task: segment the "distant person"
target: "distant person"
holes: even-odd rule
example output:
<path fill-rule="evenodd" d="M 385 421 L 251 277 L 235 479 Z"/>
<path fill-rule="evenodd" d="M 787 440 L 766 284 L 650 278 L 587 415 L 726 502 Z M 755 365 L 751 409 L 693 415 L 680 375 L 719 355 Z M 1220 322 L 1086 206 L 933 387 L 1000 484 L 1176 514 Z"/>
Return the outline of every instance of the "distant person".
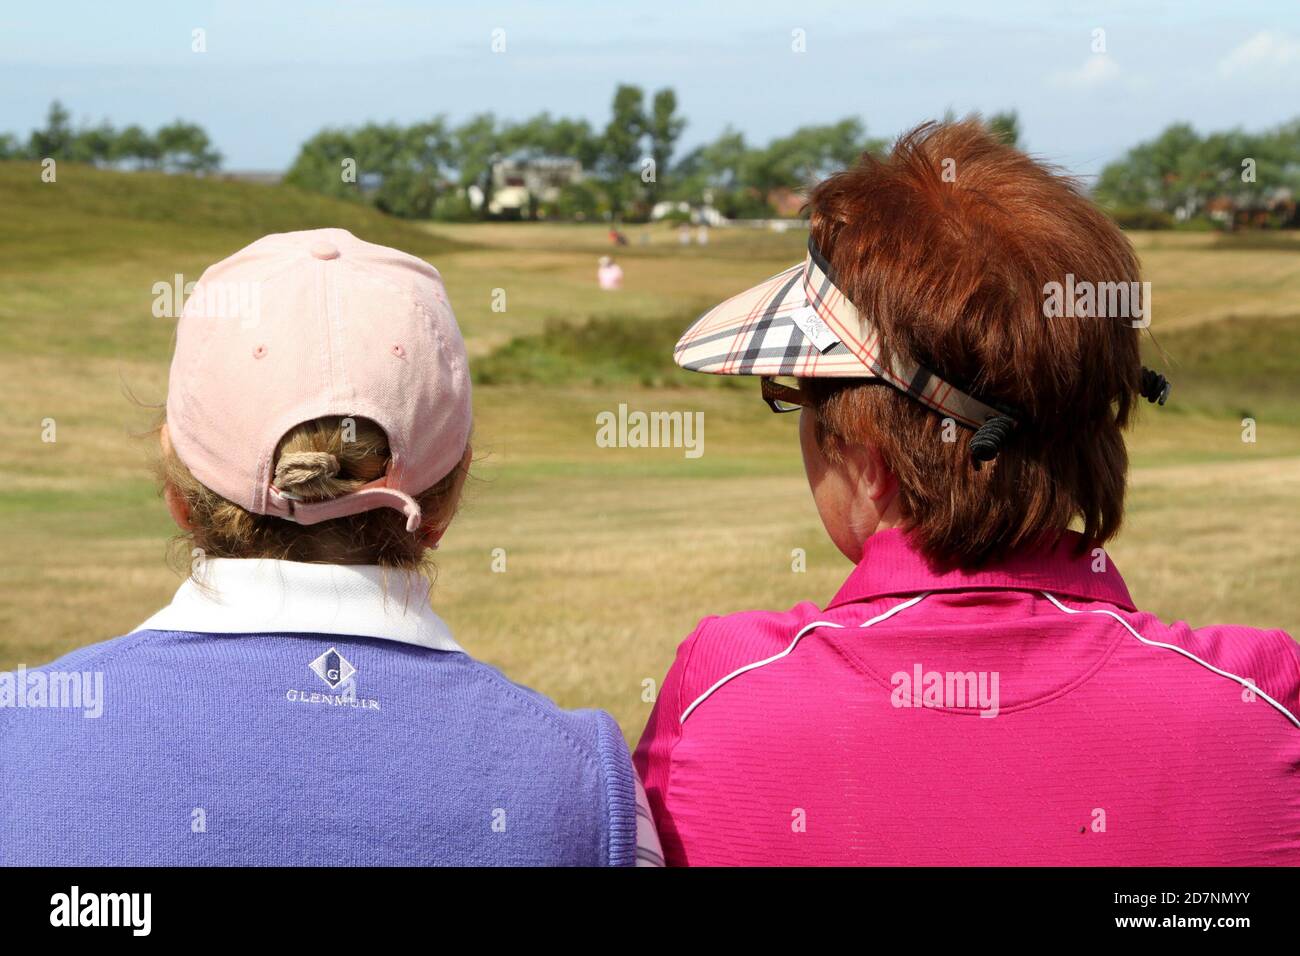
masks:
<path fill-rule="evenodd" d="M 706 223 L 700 223 L 697 229 L 697 235 L 696 233 L 697 242 L 700 246 L 704 246 L 708 244 L 709 240 L 709 229 Z"/>
<path fill-rule="evenodd" d="M 602 256 L 599 260 L 597 273 L 598 283 L 601 289 L 608 291 L 618 290 L 622 287 L 623 277 L 623 269 L 609 256 Z"/>
<path fill-rule="evenodd" d="M 628 240 L 625 234 L 616 228 L 611 226 L 608 233 L 610 242 L 615 245 L 622 246 L 628 245 Z"/>
<path fill-rule="evenodd" d="M 683 221 L 678 228 L 678 237 L 679 245 L 686 246 L 690 245 L 691 241 L 691 232 L 690 223 Z"/>
<path fill-rule="evenodd" d="M 1124 514 L 1127 456 L 1123 432 L 1141 399 L 1164 403 L 1169 383 L 1139 363 L 1140 317 L 1064 314 L 1044 306 L 1051 289 L 1071 280 L 1075 290 L 1140 280 L 1138 259 L 1124 234 L 1072 184 L 970 123 L 924 126 L 903 137 L 886 160 L 870 156 L 814 188 L 807 259 L 705 313 L 678 342 L 675 361 L 689 370 L 760 377 L 762 398 L 774 411 L 798 412 L 798 438 L 814 503 L 830 540 L 855 567 L 829 602 L 705 617 L 677 651 L 635 755 L 670 864 L 1111 865 L 1300 864 L 1300 647 L 1282 630 L 1166 623 L 1137 607 L 1104 545 L 1116 536 Z M 739 500 L 717 520 L 746 522 L 752 508 Z M 1183 543 L 1166 531 L 1166 553 L 1175 562 Z"/>
<path fill-rule="evenodd" d="M 161 442 L 162 494 L 196 561 L 171 603 L 124 637 L 83 648 L 26 675 L 23 683 L 100 682 L 99 711 L 50 706 L 0 710 L 0 865 L 625 865 L 658 859 L 653 827 L 637 827 L 639 787 L 619 727 L 601 710 L 566 711 L 467 655 L 430 606 L 428 555 L 453 521 L 470 462 L 471 394 L 465 348 L 438 271 L 418 258 L 357 239 L 342 228 L 268 235 L 204 272 L 179 322 Z M 214 311 L 207 304 L 236 301 L 235 290 L 256 293 L 254 314 Z"/>

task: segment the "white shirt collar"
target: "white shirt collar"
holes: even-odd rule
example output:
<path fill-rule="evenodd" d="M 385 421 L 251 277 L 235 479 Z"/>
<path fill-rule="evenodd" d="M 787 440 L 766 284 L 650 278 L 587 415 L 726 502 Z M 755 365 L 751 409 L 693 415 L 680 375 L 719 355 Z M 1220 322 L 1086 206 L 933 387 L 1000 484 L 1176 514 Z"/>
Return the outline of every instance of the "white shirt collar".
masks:
<path fill-rule="evenodd" d="M 202 563 L 201 584 L 190 578 L 181 585 L 171 603 L 134 629 L 221 633 L 312 633 L 380 638 L 445 651 L 462 651 L 445 623 L 430 609 L 428 582 L 415 573 L 386 570 L 377 566 L 313 564 L 269 559 L 208 559 Z"/>

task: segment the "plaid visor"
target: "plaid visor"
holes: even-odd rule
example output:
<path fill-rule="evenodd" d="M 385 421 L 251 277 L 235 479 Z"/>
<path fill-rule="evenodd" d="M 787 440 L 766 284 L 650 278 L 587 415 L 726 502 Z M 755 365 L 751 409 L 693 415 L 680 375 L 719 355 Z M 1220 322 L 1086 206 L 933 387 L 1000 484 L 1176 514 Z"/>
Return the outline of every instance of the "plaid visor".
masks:
<path fill-rule="evenodd" d="M 831 267 L 810 237 L 806 260 L 713 307 L 682 335 L 673 352 L 676 363 L 687 370 L 726 375 L 871 378 L 883 380 L 936 412 L 976 430 L 990 418 L 1004 414 L 1002 410 L 979 401 L 903 355 L 893 354 L 887 366 L 879 353 L 880 334 L 868 318 L 861 314 L 834 283 Z"/>

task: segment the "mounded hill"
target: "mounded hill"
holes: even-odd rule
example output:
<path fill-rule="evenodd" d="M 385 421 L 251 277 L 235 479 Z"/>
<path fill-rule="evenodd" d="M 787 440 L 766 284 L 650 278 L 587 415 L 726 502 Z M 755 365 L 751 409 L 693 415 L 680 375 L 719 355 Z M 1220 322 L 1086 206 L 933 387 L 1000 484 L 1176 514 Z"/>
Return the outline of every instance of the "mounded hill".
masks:
<path fill-rule="evenodd" d="M 157 283 L 174 284 L 174 276 L 195 281 L 206 267 L 268 233 L 327 227 L 343 227 L 363 239 L 396 247 L 430 259 L 465 247 L 416 225 L 389 217 L 360 203 L 320 196 L 293 187 L 149 172 L 113 172 L 70 163 L 59 163 L 56 182 L 42 182 L 39 163 L 0 161 L 0 354 L 59 357 L 63 361 L 87 356 L 164 362 L 170 352 L 173 320 L 156 318 L 153 309 Z"/>
<path fill-rule="evenodd" d="M 3 216 L 0 247 L 5 252 L 2 269 L 46 267 L 51 259 L 75 257 L 82 263 L 175 256 L 195 254 L 215 260 L 268 233 L 327 227 L 342 227 L 367 240 L 394 246 L 422 256 L 434 256 L 456 247 L 450 241 L 364 205 L 309 193 L 293 187 L 151 172 L 113 172 L 71 163 L 59 163 L 56 182 L 42 182 L 40 165 L 32 162 L 0 162 L 0 212 Z"/>

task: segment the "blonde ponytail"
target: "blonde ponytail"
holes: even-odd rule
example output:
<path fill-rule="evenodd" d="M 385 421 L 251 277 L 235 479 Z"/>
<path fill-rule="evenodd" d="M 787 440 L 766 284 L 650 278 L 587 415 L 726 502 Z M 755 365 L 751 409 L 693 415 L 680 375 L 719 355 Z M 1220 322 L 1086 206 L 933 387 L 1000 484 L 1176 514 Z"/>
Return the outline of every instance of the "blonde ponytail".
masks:
<path fill-rule="evenodd" d="M 277 462 L 274 475 L 274 483 L 277 488 L 305 500 L 327 499 L 337 496 L 338 492 L 328 486 L 329 480 L 338 475 L 341 468 L 338 458 L 329 452 L 290 452 L 282 454 Z"/>

